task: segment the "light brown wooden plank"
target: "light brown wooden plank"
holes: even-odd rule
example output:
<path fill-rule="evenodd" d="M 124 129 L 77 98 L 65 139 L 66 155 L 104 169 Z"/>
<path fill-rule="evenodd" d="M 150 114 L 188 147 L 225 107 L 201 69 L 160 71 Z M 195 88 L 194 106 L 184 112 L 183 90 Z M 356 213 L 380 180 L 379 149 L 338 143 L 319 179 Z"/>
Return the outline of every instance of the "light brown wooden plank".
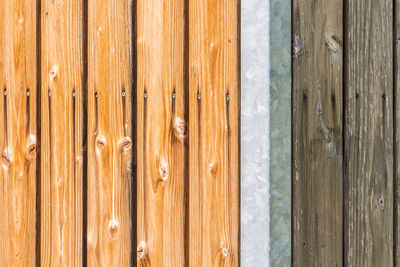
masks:
<path fill-rule="evenodd" d="M 185 224 L 184 186 L 185 182 L 184 165 L 186 129 L 184 100 L 185 96 L 184 87 L 184 0 L 138 0 L 137 5 L 137 121 L 137 158 L 138 162 L 137 197 L 137 266 L 184 266 L 185 254 L 184 242 Z"/>
<path fill-rule="evenodd" d="M 393 138 L 393 1 L 389 0 L 376 1 L 372 0 L 360 1 L 352 0 L 347 2 L 346 13 L 346 75 L 345 81 L 346 87 L 346 129 L 345 150 L 346 178 L 348 182 L 346 190 L 345 256 L 347 266 L 393 266 Z"/>
<path fill-rule="evenodd" d="M 0 148 L 1 158 L 0 185 L 0 212 L 1 216 L 0 223 L 0 266 L 35 266 L 35 238 L 36 228 L 35 224 L 36 210 L 36 158 L 37 136 L 36 117 L 37 73 L 36 24 L 37 13 L 35 1 L 15 0 L 17 1 L 0 1 L 0 121 Z"/>
<path fill-rule="evenodd" d="M 88 266 L 128 266 L 132 260 L 132 178 L 131 174 L 132 144 L 131 122 L 132 70 L 132 0 L 100 0 L 96 1 L 89 1 L 88 6 L 88 199 L 87 250 Z"/>
<path fill-rule="evenodd" d="M 342 172 L 343 156 L 343 107 L 342 64 L 343 20 L 342 0 L 321 1 L 293 0 L 292 5 L 293 72 L 292 95 L 292 137 L 293 159 L 292 164 L 293 198 L 292 202 L 293 208 L 292 221 L 293 237 L 293 266 L 342 266 L 343 258 L 343 239 L 342 214 L 343 196 L 342 192 L 343 178 Z"/>
<path fill-rule="evenodd" d="M 238 30 L 239 2 L 235 0 L 222 1 L 212 0 L 191 0 L 189 4 L 189 174 L 189 229 L 188 233 L 189 245 L 188 250 L 189 266 L 239 266 L 239 128 L 240 108 L 239 63 L 238 51 L 239 45 Z"/>
<path fill-rule="evenodd" d="M 82 36 L 82 0 L 42 0 L 41 5 L 41 102 L 41 154 L 40 183 L 41 187 L 40 234 L 40 263 L 44 266 L 82 266 L 82 261 L 82 160 L 82 111 L 83 107 L 82 70 L 82 51 L 83 47 Z"/>

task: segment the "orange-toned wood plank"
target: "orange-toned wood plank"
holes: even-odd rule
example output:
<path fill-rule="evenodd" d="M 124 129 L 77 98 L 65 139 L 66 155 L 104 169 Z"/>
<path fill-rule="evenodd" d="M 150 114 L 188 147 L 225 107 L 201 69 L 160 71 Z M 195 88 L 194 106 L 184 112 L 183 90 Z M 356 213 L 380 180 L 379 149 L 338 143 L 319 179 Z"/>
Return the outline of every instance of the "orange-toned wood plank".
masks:
<path fill-rule="evenodd" d="M 35 209 L 36 201 L 36 148 L 37 144 L 36 113 L 37 69 L 36 31 L 36 1 L 14 0 L 16 1 L 0 1 L 0 120 L 0 147 L 1 159 L 0 182 L 0 237 L 0 266 L 35 266 L 35 236 L 36 230 L 35 221 L 36 213 Z"/>
<path fill-rule="evenodd" d="M 41 188 L 40 233 L 40 263 L 44 266 L 81 266 L 82 262 L 82 169 L 82 112 L 83 108 L 82 71 L 82 51 L 83 47 L 82 38 L 82 0 L 43 0 L 41 4 L 41 102 L 41 153 L 40 184 Z"/>
<path fill-rule="evenodd" d="M 184 169 L 185 161 L 185 146 L 186 132 L 185 128 L 184 81 L 184 0 L 138 0 L 137 5 L 137 149 L 137 157 L 138 163 L 137 178 L 137 266 L 185 266 L 185 219 L 184 190 L 186 177 Z"/>
<path fill-rule="evenodd" d="M 221 1 L 215 0 L 191 0 L 189 4 L 189 80 L 190 87 L 189 98 L 189 166 L 190 171 L 189 200 L 189 266 L 239 266 L 239 133 L 240 99 L 238 57 L 238 0 Z"/>
<path fill-rule="evenodd" d="M 132 0 L 100 0 L 96 1 L 89 1 L 88 10 L 88 197 L 87 254 L 89 266 L 129 266 L 132 260 L 132 179 L 131 170 L 132 148 L 131 118 L 132 78 Z"/>

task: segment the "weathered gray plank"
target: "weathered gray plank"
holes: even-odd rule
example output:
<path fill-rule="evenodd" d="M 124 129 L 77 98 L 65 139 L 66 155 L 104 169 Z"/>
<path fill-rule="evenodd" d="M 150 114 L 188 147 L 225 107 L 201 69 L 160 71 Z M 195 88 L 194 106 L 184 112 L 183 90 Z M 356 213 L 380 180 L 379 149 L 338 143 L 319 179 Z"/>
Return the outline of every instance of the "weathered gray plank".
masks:
<path fill-rule="evenodd" d="M 343 24 L 342 1 L 338 0 L 324 1 L 293 0 L 293 11 L 292 15 L 293 31 L 293 92 L 292 128 L 293 132 L 293 261 L 293 266 L 342 266 L 342 260 L 342 161 L 342 119 L 343 115 L 342 102 L 343 95 L 342 80 L 342 28 Z"/>
<path fill-rule="evenodd" d="M 394 28 L 395 45 L 394 56 L 394 83 L 395 81 L 394 88 L 395 92 L 394 93 L 394 107 L 395 111 L 394 116 L 394 124 L 395 144 L 394 159 L 395 165 L 394 188 L 395 192 L 394 197 L 394 208 L 395 214 L 394 221 L 395 225 L 394 226 L 395 262 L 395 266 L 400 266 L 400 244 L 399 246 L 400 238 L 400 229 L 399 225 L 400 217 L 399 219 L 400 209 L 400 164 L 396 163 L 399 157 L 400 153 L 400 123 L 397 121 L 400 121 L 400 110 L 399 106 L 400 100 L 400 91 L 399 87 L 400 83 L 400 71 L 399 67 L 400 63 L 400 0 L 395 1 L 394 23 L 395 21 Z"/>
<path fill-rule="evenodd" d="M 346 206 L 345 237 L 345 257 L 347 266 L 393 266 L 393 65 L 392 61 L 393 53 L 393 18 L 392 14 L 393 2 L 389 0 L 378 1 L 370 0 L 359 1 L 351 0 L 346 2 L 346 25 L 345 103 L 346 120 L 345 151 L 346 176 L 345 199 Z"/>

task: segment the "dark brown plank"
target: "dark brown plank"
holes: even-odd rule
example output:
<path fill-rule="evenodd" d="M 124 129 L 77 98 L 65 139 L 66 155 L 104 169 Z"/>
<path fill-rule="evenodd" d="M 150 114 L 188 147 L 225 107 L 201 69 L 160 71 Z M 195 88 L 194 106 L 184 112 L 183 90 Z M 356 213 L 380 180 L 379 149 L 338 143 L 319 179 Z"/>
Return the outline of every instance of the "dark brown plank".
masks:
<path fill-rule="evenodd" d="M 293 146 L 293 240 L 293 266 L 342 266 L 342 160 L 342 130 L 342 101 L 343 97 L 342 82 L 342 23 L 343 17 L 341 0 L 322 1 L 293 0 L 292 4 L 293 42 L 293 89 L 292 94 L 293 108 L 292 112 Z"/>
<path fill-rule="evenodd" d="M 393 57 L 393 0 L 367 0 L 361 1 L 351 0 L 346 2 L 346 31 L 345 98 L 346 129 L 345 142 L 345 173 L 346 177 L 345 198 L 346 207 L 345 234 L 345 258 L 347 266 L 393 266 Z"/>

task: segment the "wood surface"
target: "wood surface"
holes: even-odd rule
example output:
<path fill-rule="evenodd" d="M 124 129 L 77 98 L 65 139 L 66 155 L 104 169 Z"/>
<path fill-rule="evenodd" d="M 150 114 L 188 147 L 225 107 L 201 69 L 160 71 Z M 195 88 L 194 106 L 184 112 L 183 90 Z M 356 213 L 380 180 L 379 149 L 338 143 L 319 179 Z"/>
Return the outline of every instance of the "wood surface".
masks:
<path fill-rule="evenodd" d="M 137 127 L 137 235 L 137 266 L 184 266 L 185 262 L 185 184 L 189 179 L 185 172 L 186 139 L 187 141 L 185 111 L 184 42 L 185 19 L 184 10 L 184 0 L 138 0 L 137 4 L 136 15 L 137 34 L 136 38 L 137 60 Z"/>
<path fill-rule="evenodd" d="M 0 212 L 1 216 L 0 223 L 0 266 L 34 266 L 35 262 L 36 234 L 36 163 L 37 143 L 36 110 L 37 104 L 37 23 L 37 13 L 35 1 L 14 0 L 16 1 L 0 1 L 0 106 L 0 150 L 1 156 L 0 187 Z"/>
<path fill-rule="evenodd" d="M 343 128 L 343 88 L 342 84 L 343 70 L 342 49 L 343 45 L 343 15 L 342 0 L 323 1 L 292 0 L 292 38 L 293 44 L 292 73 L 293 77 L 292 106 L 292 151 L 293 155 L 292 168 L 293 193 L 292 198 L 293 211 L 292 216 L 293 245 L 292 250 L 293 266 L 342 266 L 343 252 L 342 206 L 343 202 L 342 188 L 343 180 L 343 140 L 342 136 Z"/>
<path fill-rule="evenodd" d="M 239 148 L 240 103 L 239 74 L 239 24 L 238 19 L 240 3 L 236 0 L 221 1 L 211 0 L 191 0 L 189 4 L 189 87 L 188 103 L 189 107 L 189 152 L 188 231 L 188 266 L 239 266 L 240 262 L 239 255 Z"/>
<path fill-rule="evenodd" d="M 351 0 L 346 3 L 346 51 L 345 78 L 346 90 L 345 111 L 346 117 L 345 152 L 346 156 L 345 165 L 347 183 L 345 189 L 346 196 L 345 247 L 345 256 L 346 266 L 393 266 L 393 136 L 393 1 L 385 0 L 377 2 L 372 0 L 362 1 Z"/>
<path fill-rule="evenodd" d="M 83 5 L 81 0 L 42 0 L 41 5 L 41 44 L 40 48 L 41 62 L 41 91 L 40 95 L 41 111 L 41 132 L 40 201 L 41 205 L 40 216 L 40 266 L 82 266 L 82 232 L 83 220 L 82 184 L 83 170 L 82 143 L 83 139 L 82 122 L 83 103 L 82 74 L 83 69 L 82 54 L 83 47 L 82 34 L 83 25 L 82 12 Z"/>
<path fill-rule="evenodd" d="M 393 63 L 394 83 L 393 88 L 394 92 L 393 96 L 394 96 L 393 102 L 394 110 L 394 126 L 393 124 L 394 132 L 394 156 L 393 160 L 394 164 L 394 200 L 394 229 L 394 236 L 393 240 L 394 244 L 394 266 L 400 266 L 400 224 L 399 226 L 400 220 L 400 164 L 397 162 L 399 158 L 400 152 L 400 110 L 399 106 L 400 100 L 400 34 L 400 0 L 396 0 L 393 2 L 394 6 L 394 30 L 394 49 L 393 53 L 394 58 Z"/>
<path fill-rule="evenodd" d="M 99 0 L 88 2 L 88 112 L 87 119 L 88 123 L 87 136 L 88 141 L 87 224 L 87 266 L 128 266 L 133 262 L 132 243 L 132 221 L 134 214 L 132 214 L 132 96 L 132 32 L 133 0 Z"/>

